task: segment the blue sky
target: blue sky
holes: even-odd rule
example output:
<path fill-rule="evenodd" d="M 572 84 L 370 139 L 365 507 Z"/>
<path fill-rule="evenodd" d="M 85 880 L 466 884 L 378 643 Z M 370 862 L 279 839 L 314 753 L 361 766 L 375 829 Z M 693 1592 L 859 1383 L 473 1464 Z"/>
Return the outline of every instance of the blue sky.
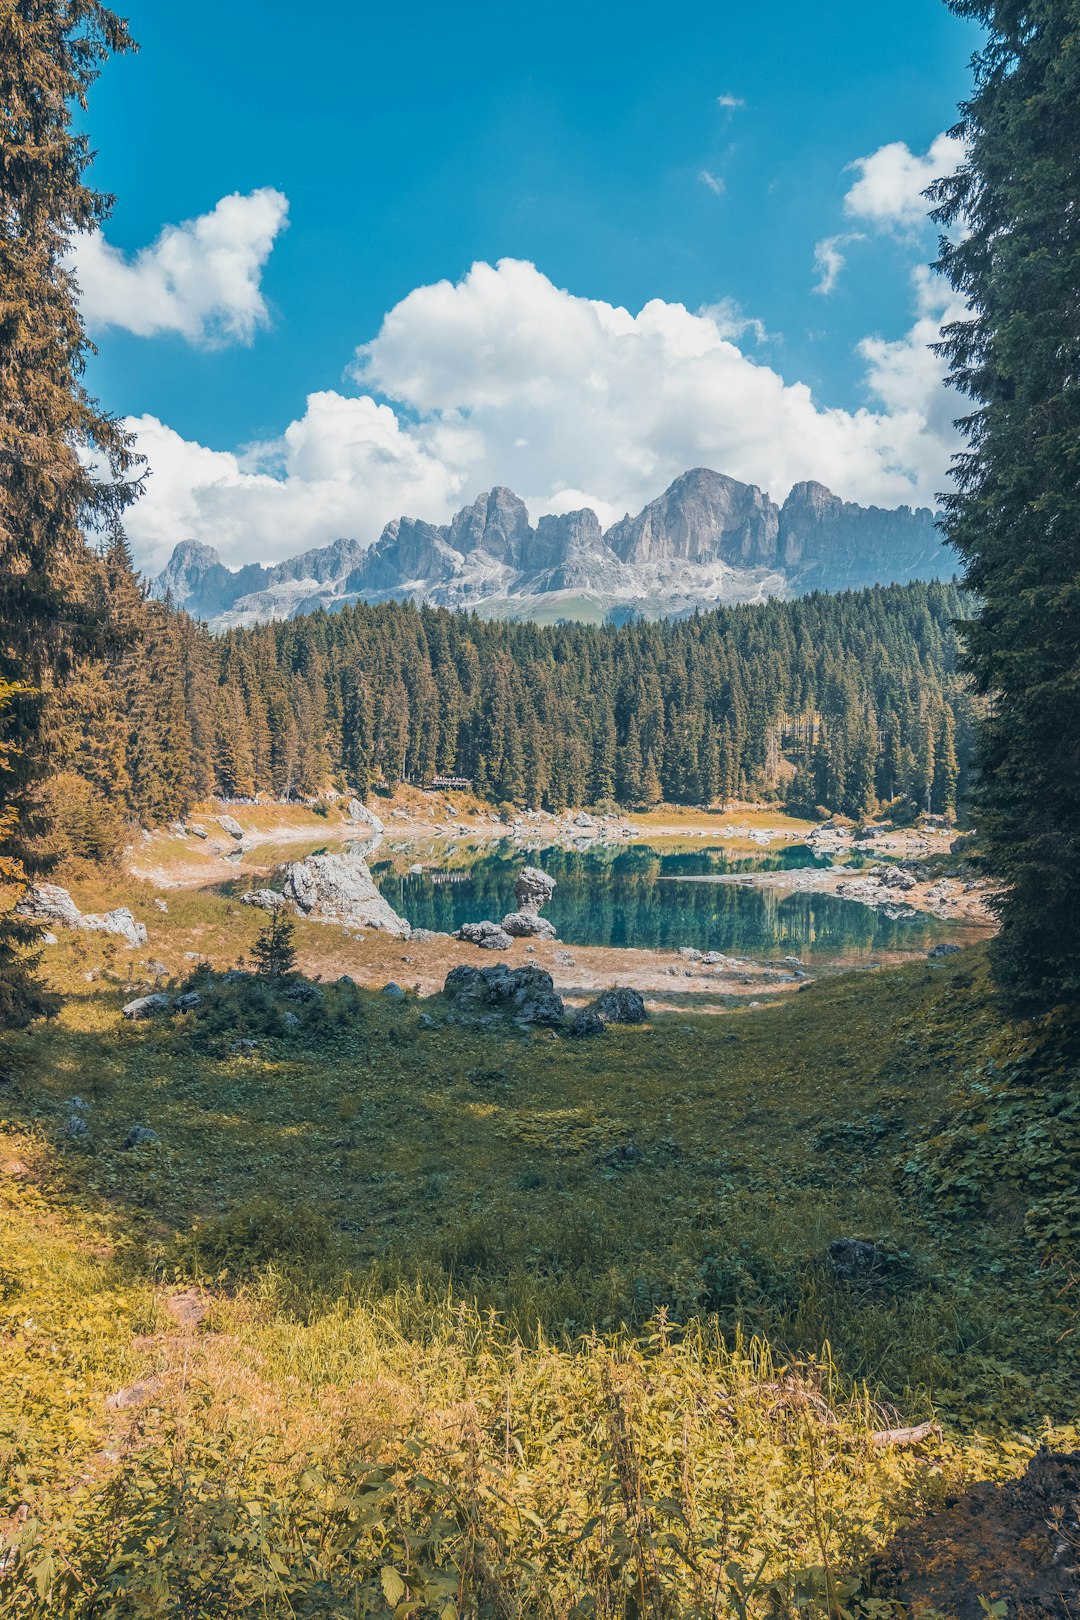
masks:
<path fill-rule="evenodd" d="M 762 418 L 755 443 L 720 423 L 711 437 L 673 405 L 665 414 L 623 407 L 635 393 L 655 395 L 660 375 L 676 395 L 681 358 L 703 335 L 665 310 L 723 309 L 716 332 L 754 367 L 810 390 L 816 411 L 898 417 L 910 378 L 886 384 L 860 343 L 902 343 L 933 298 L 912 279 L 935 239 L 889 187 L 888 165 L 870 172 L 862 213 L 844 201 L 865 171 L 849 166 L 901 141 L 917 160 L 953 121 L 977 37 L 937 0 L 908 0 L 901 6 L 680 4 L 664 9 L 595 4 L 413 6 L 143 3 L 128 8 L 141 53 L 111 66 L 95 90 L 89 119 L 98 183 L 119 199 L 105 239 L 142 272 L 122 284 L 115 254 L 85 268 L 86 316 L 100 349 L 90 380 L 109 408 L 137 420 L 156 475 L 132 536 L 148 566 L 184 534 L 219 543 L 229 562 L 283 554 L 347 531 L 369 540 L 395 511 L 437 518 L 489 481 L 512 483 L 535 505 L 595 504 L 604 516 L 661 488 L 683 453 L 760 482 L 819 475 L 852 498 L 925 499 L 948 456 L 886 426 L 853 426 L 862 450 L 821 442 L 821 473 L 811 468 L 816 438 L 742 371 Z M 180 281 L 144 256 L 165 228 L 209 214 L 222 197 L 264 197 L 219 235 L 187 240 Z M 630 311 L 661 300 L 660 332 L 583 336 L 578 321 L 587 299 Z M 200 255 L 246 250 L 239 315 L 225 293 L 199 292 Z M 444 281 L 459 288 L 472 265 L 507 260 L 534 266 L 539 278 L 491 279 L 457 298 L 402 300 Z M 700 417 L 742 383 L 702 382 L 700 355 L 685 392 Z M 553 328 L 558 377 L 548 377 L 535 337 L 519 342 L 523 321 Z M 814 249 L 835 236 L 844 263 L 826 294 Z M 363 395 L 394 412 L 370 430 L 349 405 Z M 580 435 L 563 436 L 582 393 L 591 394 Z M 770 409 L 780 438 L 806 441 L 781 453 L 766 442 Z M 348 374 L 357 346 L 375 341 L 361 376 Z M 131 316 L 144 293 L 172 314 Z M 372 441 L 345 472 L 359 433 Z"/>

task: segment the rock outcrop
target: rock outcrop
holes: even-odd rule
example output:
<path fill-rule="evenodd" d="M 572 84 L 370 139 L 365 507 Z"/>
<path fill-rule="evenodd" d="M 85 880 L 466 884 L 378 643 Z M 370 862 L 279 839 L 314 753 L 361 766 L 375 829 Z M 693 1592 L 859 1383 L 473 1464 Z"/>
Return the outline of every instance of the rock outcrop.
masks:
<path fill-rule="evenodd" d="M 451 970 L 444 983 L 444 994 L 452 1001 L 474 1012 L 490 1007 L 509 1012 L 520 1024 L 553 1027 L 561 1025 L 565 1017 L 565 1005 L 554 989 L 551 975 L 532 965 L 511 969 L 503 963 L 481 969 L 463 965 Z"/>
<path fill-rule="evenodd" d="M 310 856 L 286 866 L 282 895 L 300 914 L 314 921 L 336 924 L 345 928 L 372 929 L 405 939 L 412 932 L 409 923 L 395 912 L 378 891 L 365 860 L 357 853 L 328 853 Z"/>
<path fill-rule="evenodd" d="M 16 907 L 17 914 L 35 921 L 83 931 L 102 932 L 122 938 L 132 949 L 146 943 L 148 935 L 145 925 L 135 919 L 129 908 L 119 907 L 102 914 L 81 914 L 67 889 L 51 884 L 33 884 Z"/>

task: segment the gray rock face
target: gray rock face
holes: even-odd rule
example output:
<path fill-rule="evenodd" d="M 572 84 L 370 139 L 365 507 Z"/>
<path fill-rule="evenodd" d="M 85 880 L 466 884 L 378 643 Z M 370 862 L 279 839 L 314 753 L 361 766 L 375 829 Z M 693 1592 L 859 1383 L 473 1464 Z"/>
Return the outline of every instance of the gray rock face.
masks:
<path fill-rule="evenodd" d="M 122 1008 L 122 1016 L 130 1020 L 141 1020 L 153 1017 L 168 1010 L 170 1002 L 168 994 L 158 992 L 133 1000 Z"/>
<path fill-rule="evenodd" d="M 294 904 L 299 912 L 314 921 L 330 923 L 349 928 L 373 929 L 406 939 L 411 931 L 409 923 L 395 912 L 380 894 L 362 857 L 355 853 L 329 853 L 307 857 L 286 867 L 283 888 L 284 898 Z"/>
<path fill-rule="evenodd" d="M 556 880 L 547 873 L 533 866 L 525 866 L 517 878 L 514 890 L 519 912 L 539 912 L 550 899 L 556 886 Z"/>
<path fill-rule="evenodd" d="M 644 1002 L 640 993 L 630 987 L 615 987 L 604 992 L 590 1004 L 589 1011 L 593 1012 L 604 1024 L 635 1024 L 644 1022 L 646 1015 Z"/>
<path fill-rule="evenodd" d="M 661 497 L 603 531 L 591 509 L 541 517 L 534 529 L 521 499 L 504 487 L 486 492 L 442 527 L 406 516 L 389 523 L 373 546 L 346 539 L 267 569 L 254 565 L 232 574 L 209 546 L 182 543 L 152 588 L 218 629 L 358 601 L 416 598 L 447 606 L 481 607 L 490 616 L 522 618 L 548 614 L 556 601 L 566 617 L 583 616 L 582 598 L 616 616 L 628 610 L 653 617 L 716 604 L 812 590 L 952 576 L 956 568 L 928 510 L 863 508 L 843 501 L 814 481 L 795 485 L 780 509 L 762 490 L 711 470 L 697 467 L 681 475 Z"/>
<path fill-rule="evenodd" d="M 283 894 L 267 889 L 258 889 L 247 892 L 240 897 L 242 904 L 256 908 L 269 913 L 275 911 L 285 904 L 285 898 Z"/>
<path fill-rule="evenodd" d="M 496 922 L 486 921 L 465 923 L 454 933 L 452 937 L 477 946 L 482 949 L 497 950 L 508 950 L 512 943 L 510 935 Z"/>
<path fill-rule="evenodd" d="M 676 480 L 662 496 L 648 505 L 636 518 L 625 518 L 608 530 L 607 541 L 620 558 L 632 564 L 664 560 L 694 563 L 722 561 L 744 567 L 776 565 L 779 513 L 771 501 L 758 488 L 700 467 L 689 471 Z"/>
<path fill-rule="evenodd" d="M 505 916 L 502 921 L 501 927 L 506 934 L 516 938 L 537 938 L 553 940 L 557 937 L 556 930 L 550 922 L 533 911 L 522 910 Z"/>

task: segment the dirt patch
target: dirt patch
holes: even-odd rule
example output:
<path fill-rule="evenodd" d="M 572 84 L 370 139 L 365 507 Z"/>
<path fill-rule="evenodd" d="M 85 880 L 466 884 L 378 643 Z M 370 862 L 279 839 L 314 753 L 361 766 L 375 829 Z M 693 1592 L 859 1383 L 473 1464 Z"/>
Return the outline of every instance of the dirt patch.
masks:
<path fill-rule="evenodd" d="M 954 1620 L 985 1620 L 988 1605 L 1005 1605 L 997 1612 L 1013 1620 L 1076 1620 L 1080 1615 L 1080 1452 L 1060 1454 L 1042 1450 L 1033 1458 L 1024 1477 L 1003 1484 L 979 1483 L 897 1536 L 878 1563 L 875 1590 L 908 1603 L 915 1619 L 933 1610 Z"/>

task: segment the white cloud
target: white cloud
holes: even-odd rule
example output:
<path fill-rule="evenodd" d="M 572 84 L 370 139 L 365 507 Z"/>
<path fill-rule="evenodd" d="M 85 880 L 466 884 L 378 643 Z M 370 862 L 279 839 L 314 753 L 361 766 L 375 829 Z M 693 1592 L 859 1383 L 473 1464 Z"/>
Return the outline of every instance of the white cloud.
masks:
<path fill-rule="evenodd" d="M 525 261 L 504 260 L 495 266 L 479 262 L 461 279 L 416 288 L 387 314 L 375 339 L 358 350 L 353 374 L 364 393 L 317 392 L 277 442 L 238 454 L 189 443 L 151 416 L 132 422 L 151 469 L 147 493 L 130 515 L 129 530 L 141 566 L 156 570 L 179 539 L 195 538 L 217 547 L 228 564 L 277 559 L 343 535 L 373 541 L 386 521 L 403 513 L 442 522 L 462 503 L 497 482 L 513 485 L 534 515 L 591 504 L 605 521 L 641 507 L 687 467 L 705 465 L 757 484 L 780 500 L 797 479 L 818 478 L 845 498 L 882 504 L 934 501 L 955 443 L 938 364 L 924 347 L 935 334 L 932 290 L 921 288 L 917 323 L 902 340 L 868 339 L 861 350 L 873 405 L 851 411 L 819 405 L 809 388 L 752 359 L 734 343 L 731 305 L 692 313 L 681 305 L 653 300 L 638 313 L 570 294 Z"/>
<path fill-rule="evenodd" d="M 119 327 L 141 337 L 173 331 L 198 344 L 214 347 L 229 342 L 250 343 L 258 327 L 267 323 L 268 311 L 261 290 L 261 274 L 275 240 L 287 223 L 288 199 L 268 186 L 246 195 L 235 194 L 222 198 L 210 212 L 177 226 L 167 226 L 153 244 L 130 258 L 106 241 L 98 230 L 75 240 L 71 252 L 71 263 L 79 280 L 82 315 L 92 329 Z"/>
<path fill-rule="evenodd" d="M 846 215 L 883 229 L 907 234 L 925 225 L 929 205 L 922 194 L 934 179 L 953 173 L 966 156 L 966 147 L 962 140 L 943 133 L 937 136 L 924 155 L 916 155 L 902 140 L 887 144 L 868 156 L 855 160 L 849 167 L 860 176 L 843 197 Z"/>
<path fill-rule="evenodd" d="M 699 173 L 699 181 L 704 185 L 715 195 L 722 195 L 726 189 L 726 184 L 722 177 L 717 176 L 707 169 L 702 169 Z"/>
<path fill-rule="evenodd" d="M 745 106 L 745 100 L 728 92 L 718 95 L 716 101 L 717 105 L 726 110 L 735 110 Z"/>
<path fill-rule="evenodd" d="M 843 250 L 850 242 L 863 240 L 861 233 L 841 233 L 821 240 L 814 247 L 814 266 L 820 277 L 811 290 L 818 294 L 828 296 L 833 290 L 840 274 L 846 263 L 846 255 Z"/>

